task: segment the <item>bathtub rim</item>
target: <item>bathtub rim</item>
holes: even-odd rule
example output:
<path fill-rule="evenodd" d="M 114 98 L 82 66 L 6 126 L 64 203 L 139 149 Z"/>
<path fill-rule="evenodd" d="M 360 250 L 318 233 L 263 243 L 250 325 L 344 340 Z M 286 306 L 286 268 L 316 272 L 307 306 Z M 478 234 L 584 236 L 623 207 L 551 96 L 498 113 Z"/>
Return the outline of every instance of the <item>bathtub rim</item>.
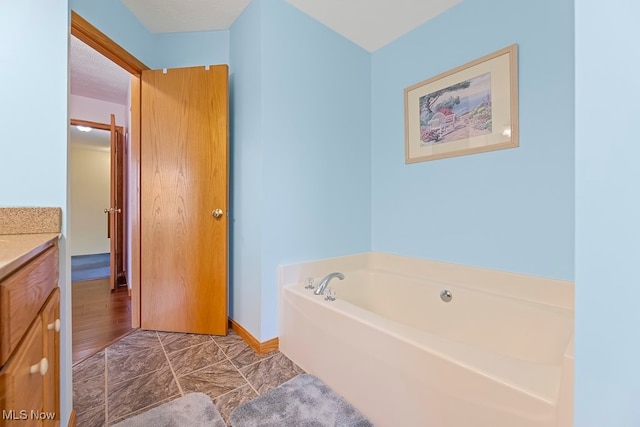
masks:
<path fill-rule="evenodd" d="M 369 270 L 395 274 L 420 280 L 426 280 L 448 286 L 456 286 L 487 293 L 529 301 L 565 309 L 575 312 L 574 282 L 526 274 L 432 260 L 373 251 L 285 264 L 278 266 L 278 283 L 301 283 L 308 277 L 321 278 L 332 271 L 351 270 Z"/>

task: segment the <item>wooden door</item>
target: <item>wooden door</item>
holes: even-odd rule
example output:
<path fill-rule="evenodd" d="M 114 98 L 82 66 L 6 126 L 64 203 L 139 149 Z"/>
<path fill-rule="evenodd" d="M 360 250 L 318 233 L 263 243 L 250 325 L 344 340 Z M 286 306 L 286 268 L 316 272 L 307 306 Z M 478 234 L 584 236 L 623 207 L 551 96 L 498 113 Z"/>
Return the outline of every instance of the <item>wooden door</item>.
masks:
<path fill-rule="evenodd" d="M 123 216 L 124 200 L 123 193 L 124 189 L 123 176 L 124 158 L 123 160 L 124 150 L 122 149 L 123 141 L 123 137 L 121 128 L 116 126 L 115 121 L 115 115 L 111 114 L 110 121 L 110 207 L 104 210 L 108 215 L 108 229 L 107 233 L 110 240 L 110 286 L 112 290 L 124 280 L 124 225 Z"/>
<path fill-rule="evenodd" d="M 228 230 L 227 217 L 228 195 L 228 66 L 211 66 L 208 70 L 203 67 L 143 71 L 141 81 L 141 325 L 143 329 L 225 335 L 227 331 L 227 264 Z"/>
<path fill-rule="evenodd" d="M 110 240 L 110 289 L 115 289 L 117 278 L 117 258 L 116 253 L 117 249 L 116 216 L 117 203 L 116 199 L 117 189 L 116 191 L 117 177 L 116 164 L 117 166 L 116 145 L 117 141 L 116 134 L 115 115 L 111 114 L 110 119 L 110 207 L 105 210 L 108 216 L 108 237 Z"/>

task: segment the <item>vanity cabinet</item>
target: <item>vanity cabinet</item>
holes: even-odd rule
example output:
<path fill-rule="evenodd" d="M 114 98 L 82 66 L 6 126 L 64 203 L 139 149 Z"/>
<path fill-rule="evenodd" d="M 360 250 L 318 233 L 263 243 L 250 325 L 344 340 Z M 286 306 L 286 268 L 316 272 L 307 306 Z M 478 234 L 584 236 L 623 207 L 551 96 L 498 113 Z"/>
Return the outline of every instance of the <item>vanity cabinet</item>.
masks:
<path fill-rule="evenodd" d="M 0 397 L 0 426 L 60 426 L 59 408 L 60 322 L 58 275 L 59 254 L 56 237 L 39 245 L 0 270 Z"/>

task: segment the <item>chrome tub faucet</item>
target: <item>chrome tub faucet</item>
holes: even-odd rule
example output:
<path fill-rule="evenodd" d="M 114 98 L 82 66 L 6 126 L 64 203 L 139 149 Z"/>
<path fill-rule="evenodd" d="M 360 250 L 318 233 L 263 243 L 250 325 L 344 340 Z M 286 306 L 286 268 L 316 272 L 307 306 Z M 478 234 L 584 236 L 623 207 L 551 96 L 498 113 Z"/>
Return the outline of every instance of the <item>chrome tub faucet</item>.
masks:
<path fill-rule="evenodd" d="M 323 295 L 326 288 L 331 280 L 332 279 L 336 277 L 341 280 L 345 278 L 344 274 L 343 274 L 339 272 L 334 272 L 329 274 L 322 279 L 317 287 L 314 291 L 315 296 L 316 295 Z"/>

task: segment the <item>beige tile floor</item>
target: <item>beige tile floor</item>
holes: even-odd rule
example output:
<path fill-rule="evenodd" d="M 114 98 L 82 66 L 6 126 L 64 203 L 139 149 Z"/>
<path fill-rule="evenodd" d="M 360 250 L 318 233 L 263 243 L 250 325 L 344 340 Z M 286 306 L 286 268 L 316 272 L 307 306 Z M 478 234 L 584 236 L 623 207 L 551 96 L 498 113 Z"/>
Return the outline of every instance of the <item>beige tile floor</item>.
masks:
<path fill-rule="evenodd" d="M 78 426 L 89 427 L 110 425 L 190 392 L 202 392 L 208 394 L 226 421 L 233 409 L 243 402 L 254 398 L 304 372 L 283 354 L 277 351 L 264 355 L 259 355 L 232 331 L 226 337 L 137 330 L 91 357 L 73 366 L 73 394 Z"/>

